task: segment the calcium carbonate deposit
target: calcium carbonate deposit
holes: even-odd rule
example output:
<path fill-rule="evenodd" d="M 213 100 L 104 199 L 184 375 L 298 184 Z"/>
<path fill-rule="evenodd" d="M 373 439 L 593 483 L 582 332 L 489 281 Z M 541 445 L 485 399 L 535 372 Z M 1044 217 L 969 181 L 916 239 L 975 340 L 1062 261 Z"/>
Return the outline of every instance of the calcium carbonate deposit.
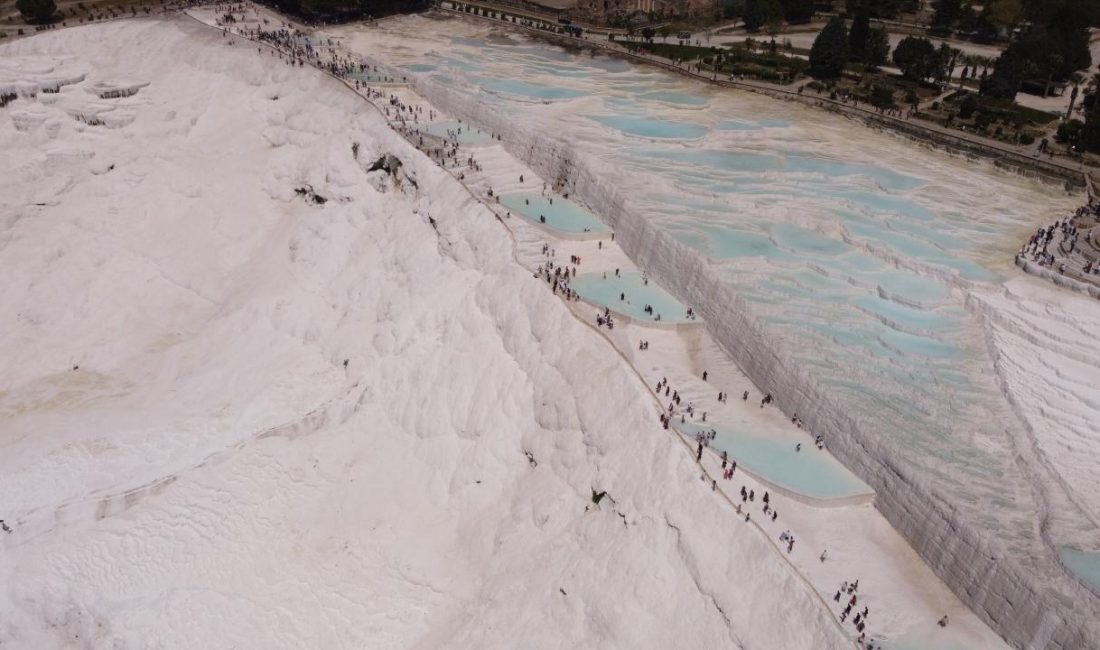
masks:
<path fill-rule="evenodd" d="M 1082 197 L 787 103 L 707 87 L 623 61 L 559 47 L 481 22 L 419 15 L 289 37 L 335 56 L 355 52 L 377 65 L 347 83 L 216 26 L 221 8 L 56 30 L 0 45 L 0 138 L 0 555 L 0 648 L 403 648 L 706 648 L 851 650 L 865 626 L 883 650 L 998 650 L 1004 647 L 1059 650 L 1095 649 L 1100 633 L 1100 491 L 1096 490 L 1100 303 L 1016 273 L 1010 258 L 1029 233 L 1079 205 Z M 712 415 L 668 426 L 660 389 L 669 379 Z M 470 162 L 444 169 L 391 127 L 457 148 Z M 563 301 L 548 268 L 569 255 L 583 269 Z M 283 18 L 249 8 L 233 29 L 275 29 Z M 717 471 L 720 450 L 743 460 L 735 480 Z M 615 305 L 617 327 L 596 326 L 592 305 Z M 416 102 L 416 130 L 394 118 L 403 102 Z M 836 615 L 858 595 L 861 623 Z M 714 453 L 691 443 L 713 426 Z M 757 492 L 735 501 L 738 482 Z"/>
<path fill-rule="evenodd" d="M 985 619 L 1021 648 L 1095 648 L 1100 602 L 1086 586 L 1100 557 L 1100 495 L 1095 479 L 1100 463 L 1093 427 L 1100 412 L 1099 304 L 1021 277 L 1009 266 L 1014 252 L 1034 228 L 1065 215 L 1084 199 L 1061 188 L 995 171 L 991 166 L 922 149 L 852 122 L 774 100 L 723 91 L 604 56 L 567 50 L 477 21 L 408 17 L 373 27 L 347 27 L 328 31 L 351 48 L 399 67 L 430 101 L 503 136 L 503 145 L 545 176 L 565 184 L 617 231 L 621 245 L 644 269 L 703 315 L 712 333 L 761 388 L 773 392 L 780 407 L 829 439 L 832 450 L 876 490 L 878 506 L 946 582 Z"/>
<path fill-rule="evenodd" d="M 342 85 L 310 68 L 292 67 L 242 41 L 229 47 L 219 32 L 184 16 L 60 30 L 5 45 L 0 52 L 0 87 L 59 85 L 59 92 L 23 96 L 0 111 L 0 265 L 6 278 L 0 285 L 0 515 L 11 532 L 0 532 L 0 648 L 190 648 L 851 647 L 825 611 L 761 536 L 746 533 L 699 484 L 693 461 L 651 416 L 651 401 L 614 352 L 513 261 L 508 234 L 459 184 L 389 129 L 381 115 Z M 404 163 L 397 178 L 368 168 L 384 153 Z M 103 99 L 104 88 L 137 91 Z M 610 496 L 594 505 L 594 490 Z"/>

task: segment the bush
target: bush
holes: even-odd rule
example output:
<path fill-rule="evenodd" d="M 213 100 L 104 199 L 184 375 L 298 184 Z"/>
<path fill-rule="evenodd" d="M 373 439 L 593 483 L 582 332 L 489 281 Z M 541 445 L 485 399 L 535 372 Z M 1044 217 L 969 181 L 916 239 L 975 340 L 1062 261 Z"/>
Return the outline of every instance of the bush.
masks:
<path fill-rule="evenodd" d="M 977 98 L 973 94 L 969 94 L 960 102 L 958 114 L 960 118 L 969 119 L 973 116 L 979 105 Z"/>
<path fill-rule="evenodd" d="M 43 24 L 51 22 L 57 11 L 56 3 L 52 0 L 16 0 L 16 7 L 23 17 L 26 22 L 34 24 Z"/>
<path fill-rule="evenodd" d="M 1035 143 L 1035 136 L 1030 133 L 1026 132 L 1020 135 L 1020 143 L 1029 146 Z"/>
<path fill-rule="evenodd" d="M 1067 143 L 1076 143 L 1080 138 L 1084 127 L 1084 123 L 1076 119 L 1072 119 L 1062 123 L 1058 127 L 1055 138 L 1058 142 Z"/>
<path fill-rule="evenodd" d="M 875 84 L 870 95 L 870 103 L 877 108 L 889 109 L 895 106 L 893 99 L 893 90 L 888 86 L 879 84 Z"/>

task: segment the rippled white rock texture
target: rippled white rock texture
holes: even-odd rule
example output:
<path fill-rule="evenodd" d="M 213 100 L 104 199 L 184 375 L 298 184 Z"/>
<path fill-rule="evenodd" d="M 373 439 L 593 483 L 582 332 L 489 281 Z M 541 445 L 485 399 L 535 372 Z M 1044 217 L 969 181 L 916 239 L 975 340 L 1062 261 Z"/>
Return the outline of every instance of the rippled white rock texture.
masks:
<path fill-rule="evenodd" d="M 137 20 L 53 31 L 0 46 L 0 86 L 21 94 L 0 112 L 0 516 L 13 531 L 0 534 L 0 648 L 156 648 L 843 648 L 850 647 L 825 610 L 760 536 L 752 534 L 700 485 L 693 459 L 657 424 L 652 403 L 617 354 L 512 260 L 508 234 L 461 186 L 392 132 L 378 113 L 341 85 L 310 68 L 293 68 L 241 41 L 231 47 L 219 32 L 184 17 L 169 20 Z M 396 154 L 415 183 L 396 184 L 367 167 L 382 153 Z M 304 188 L 328 200 L 320 206 L 297 195 Z M 596 508 L 593 490 L 609 494 Z"/>
<path fill-rule="evenodd" d="M 882 511 L 961 597 L 1016 645 L 1029 648 L 1095 648 L 1100 636 L 1100 602 L 1081 571 L 1068 573 L 1059 558 L 1073 549 L 1100 563 L 1100 441 L 1094 432 L 1100 411 L 1100 303 L 1016 274 L 1011 257 L 1032 230 L 1072 211 L 1084 197 L 996 170 L 986 163 L 956 158 L 815 110 L 742 93 L 719 92 L 665 73 L 531 39 L 480 21 L 410 17 L 329 31 L 345 45 L 401 70 L 435 104 L 504 136 L 504 145 L 547 177 L 562 181 L 618 231 L 618 241 L 653 276 L 703 315 L 716 338 L 788 414 L 798 413 L 812 431 L 826 435 L 832 450 L 876 490 Z"/>

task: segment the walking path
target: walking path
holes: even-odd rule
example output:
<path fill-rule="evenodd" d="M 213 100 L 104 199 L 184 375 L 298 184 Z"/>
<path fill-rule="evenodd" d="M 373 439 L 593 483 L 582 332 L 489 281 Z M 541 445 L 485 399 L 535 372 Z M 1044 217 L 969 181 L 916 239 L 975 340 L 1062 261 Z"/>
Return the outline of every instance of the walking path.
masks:
<path fill-rule="evenodd" d="M 488 142 L 463 143 L 457 133 L 427 134 L 423 128 L 431 121 L 450 123 L 461 122 L 438 111 L 409 88 L 398 83 L 374 86 L 349 77 L 351 73 L 368 69 L 395 80 L 399 74 L 373 62 L 369 64 L 321 39 L 310 49 L 297 47 L 293 35 L 303 28 L 265 8 L 237 4 L 238 21 L 227 28 L 218 22 L 230 6 L 196 8 L 187 13 L 197 20 L 226 31 L 228 45 L 244 34 L 259 39 L 259 31 L 286 30 L 287 38 L 263 38 L 257 55 L 276 54 L 289 65 L 315 65 L 361 96 L 415 146 L 449 172 L 503 224 L 513 240 L 513 257 L 543 285 L 564 299 L 575 316 L 607 340 L 654 397 L 653 418 L 666 418 L 666 397 L 655 390 L 658 383 L 674 388 L 684 396 L 671 412 L 696 421 L 706 409 L 712 421 L 737 420 L 765 435 L 803 440 L 804 453 L 826 454 L 811 447 L 814 438 L 773 407 L 760 406 L 761 394 L 702 328 L 656 328 L 642 321 L 597 324 L 591 306 L 578 300 L 569 287 L 570 278 L 580 269 L 587 273 L 641 272 L 608 234 L 606 238 L 581 240 L 560 236 L 539 224 L 514 215 L 499 203 L 499 196 L 522 189 L 561 197 L 528 167 L 510 156 L 492 133 Z M 859 580 L 857 611 L 869 605 L 867 640 L 860 648 L 999 648 L 1005 646 L 933 573 L 872 505 L 869 497 L 825 503 L 774 488 L 739 468 L 727 479 L 718 453 L 702 453 L 697 444 L 671 426 L 670 430 L 700 462 L 700 489 L 709 490 L 754 532 L 770 539 L 773 550 L 816 595 L 820 605 L 839 615 L 833 620 L 856 642 L 855 617 L 842 621 L 839 616 L 850 597 L 833 599 L 843 584 Z M 950 627 L 940 630 L 934 623 L 946 613 L 952 620 Z M 732 399 L 718 403 L 718 392 L 730 394 Z M 688 414 L 684 401 L 694 404 Z"/>

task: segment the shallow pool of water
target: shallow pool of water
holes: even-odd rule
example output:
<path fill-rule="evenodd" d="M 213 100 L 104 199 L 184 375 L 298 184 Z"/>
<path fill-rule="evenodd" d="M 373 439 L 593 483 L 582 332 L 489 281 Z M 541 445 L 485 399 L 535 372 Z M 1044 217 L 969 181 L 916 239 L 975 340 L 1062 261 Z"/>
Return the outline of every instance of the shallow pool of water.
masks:
<path fill-rule="evenodd" d="M 555 100 L 575 98 L 583 96 L 585 92 L 561 87 L 542 85 L 514 79 L 490 79 L 482 82 L 481 86 L 492 92 L 502 93 L 544 100 Z"/>
<path fill-rule="evenodd" d="M 457 139 L 460 143 L 469 144 L 484 144 L 492 141 L 491 134 L 469 124 L 465 122 L 453 121 L 439 121 L 422 124 L 419 128 L 421 132 L 450 140 Z"/>
<path fill-rule="evenodd" d="M 1066 567 L 1090 586 L 1095 592 L 1100 593 L 1100 553 L 1082 551 L 1066 548 L 1060 550 L 1061 558 Z"/>
<path fill-rule="evenodd" d="M 657 139 L 697 139 L 702 137 L 708 132 L 705 127 L 690 123 L 648 118 L 611 115 L 613 116 L 595 116 L 591 118 L 599 123 L 629 135 Z"/>
<path fill-rule="evenodd" d="M 575 203 L 560 196 L 546 197 L 537 192 L 513 193 L 501 196 L 501 204 L 511 211 L 549 228 L 571 234 L 596 233 L 610 233 L 610 229 L 589 211 Z"/>
<path fill-rule="evenodd" d="M 837 499 L 871 493 L 871 489 L 828 453 L 817 449 L 808 437 L 784 436 L 768 437 L 718 423 L 682 423 L 674 419 L 674 426 L 691 436 L 701 431 L 716 430 L 716 437 L 710 446 L 719 451 L 725 451 L 742 467 L 770 482 L 797 493 L 819 499 Z M 798 443 L 802 444 L 801 451 L 795 451 Z"/>
<path fill-rule="evenodd" d="M 686 307 L 654 282 L 645 280 L 643 274 L 635 272 L 622 272 L 618 277 L 612 272 L 607 272 L 606 277 L 601 273 L 581 274 L 571 281 L 571 286 L 585 300 L 609 308 L 613 311 L 640 321 L 657 321 L 669 323 L 688 322 Z M 646 310 L 647 305 L 652 308 L 652 313 Z"/>
<path fill-rule="evenodd" d="M 944 507 L 1014 549 L 1035 549 L 1034 529 L 1014 523 L 1034 515 L 1035 505 L 1023 491 L 1006 500 L 1004 486 L 1028 482 L 1013 457 L 1012 428 L 1020 426 L 998 383 L 985 322 L 970 307 L 973 294 L 998 289 L 1004 267 L 988 261 L 1011 258 L 1021 233 L 1072 210 L 1080 201 L 1061 190 L 900 142 L 843 119 L 739 92 L 721 92 L 653 70 L 542 44 L 498 45 L 479 28 L 457 23 L 446 28 L 483 35 L 450 48 L 465 67 L 476 61 L 477 77 L 513 81 L 522 70 L 524 83 L 574 90 L 578 96 L 544 103 L 516 93 L 485 93 L 457 67 L 439 66 L 456 79 L 450 87 L 427 84 L 426 91 L 477 118 L 516 129 L 533 161 L 554 150 L 553 169 L 594 204 L 615 206 L 617 219 L 635 219 L 670 240 L 676 251 L 637 250 L 662 273 L 677 274 L 681 259 L 696 253 L 700 265 L 751 321 L 745 356 L 760 344 L 792 370 L 797 394 L 827 401 L 856 422 L 854 445 L 924 478 Z M 392 41 L 386 55 L 404 63 L 438 63 L 438 58 L 407 47 L 403 40 L 415 37 L 450 45 L 450 33 L 427 37 L 411 31 Z M 633 303 L 635 295 L 606 284 L 598 302 L 615 306 L 621 292 Z"/>

